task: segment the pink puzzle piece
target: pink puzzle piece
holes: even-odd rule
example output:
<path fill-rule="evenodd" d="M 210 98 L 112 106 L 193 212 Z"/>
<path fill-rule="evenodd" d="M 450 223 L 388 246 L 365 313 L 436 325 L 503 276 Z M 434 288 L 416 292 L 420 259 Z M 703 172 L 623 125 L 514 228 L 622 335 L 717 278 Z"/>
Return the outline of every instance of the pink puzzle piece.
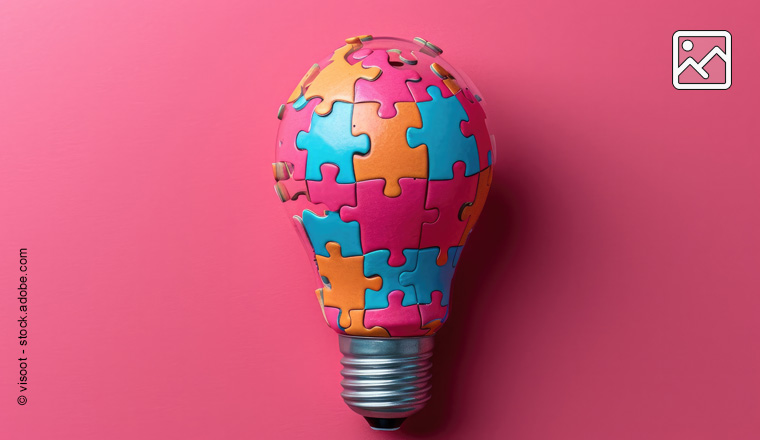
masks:
<path fill-rule="evenodd" d="M 326 163 L 321 165 L 322 181 L 307 181 L 308 191 L 310 199 L 313 203 L 324 203 L 329 211 L 337 211 L 343 206 L 356 206 L 356 200 L 355 183 L 341 184 L 343 183 L 336 183 L 336 179 L 339 172 L 338 166 L 334 164 Z"/>
<path fill-rule="evenodd" d="M 440 89 L 442 97 L 445 98 L 453 96 L 452 93 L 442 79 L 430 68 L 426 68 L 424 69 L 420 69 L 419 72 L 421 79 L 417 81 L 407 81 L 406 85 L 413 96 L 415 102 L 422 102 L 431 101 L 432 97 L 428 94 L 427 89 L 429 86 L 434 85 Z M 414 68 L 411 66 L 401 66 L 399 70 L 405 70 L 409 68 Z M 420 54 L 419 56 L 424 56 Z"/>
<path fill-rule="evenodd" d="M 325 316 L 330 327 L 334 330 L 339 333 L 344 334 L 345 332 L 338 324 L 340 312 L 340 309 L 332 307 L 324 306 L 324 312 Z"/>
<path fill-rule="evenodd" d="M 441 306 L 442 298 L 442 292 L 438 291 L 432 291 L 432 302 L 429 304 L 422 304 L 418 305 L 420 313 L 422 325 L 426 325 L 435 320 L 439 320 L 443 323 L 447 316 L 448 306 Z"/>
<path fill-rule="evenodd" d="M 285 105 L 278 131 L 276 153 L 276 161 L 281 162 L 289 162 L 293 164 L 293 178 L 297 180 L 305 180 L 307 150 L 300 150 L 296 148 L 296 136 L 301 131 L 309 131 L 313 112 L 315 107 L 321 102 L 321 98 L 314 98 L 309 101 L 305 107 L 298 111 L 293 106 L 293 102 Z"/>
<path fill-rule="evenodd" d="M 454 179 L 448 180 L 432 180 L 428 182 L 427 196 L 425 205 L 426 209 L 437 209 L 439 214 L 437 220 L 432 223 L 423 223 L 419 248 L 440 247 L 437 263 L 440 267 L 447 262 L 449 248 L 458 245 L 466 226 L 467 222 L 459 220 L 459 213 L 463 204 L 474 201 L 478 183 L 478 175 L 464 176 L 466 167 L 464 162 L 458 161 L 453 166 Z"/>
<path fill-rule="evenodd" d="M 461 121 L 460 128 L 464 136 L 468 137 L 474 135 L 477 146 L 479 158 L 479 165 L 481 171 L 489 166 L 488 159 L 488 154 L 492 149 L 491 139 L 486 124 L 485 113 L 479 101 L 477 101 L 472 93 L 469 89 L 463 89 L 463 93 L 458 93 L 457 97 L 468 115 L 469 121 Z"/>
<path fill-rule="evenodd" d="M 340 216 L 343 221 L 359 221 L 362 250 L 366 253 L 387 248 L 390 252 L 389 265 L 398 267 L 405 263 L 404 249 L 418 249 L 420 242 L 421 223 L 436 220 L 436 210 L 425 210 L 425 200 L 427 183 L 427 179 L 401 178 L 399 182 L 401 189 L 401 195 L 394 197 L 386 197 L 383 192 L 385 180 L 379 179 L 357 182 L 356 187 L 357 207 L 341 207 Z"/>
<path fill-rule="evenodd" d="M 365 311 L 364 325 L 367 329 L 376 326 L 384 327 L 392 337 L 414 336 L 418 336 L 426 334 L 427 330 L 421 328 L 421 323 L 420 312 L 416 304 L 408 306 L 402 306 L 402 301 L 404 297 L 404 292 L 396 290 L 389 293 L 388 297 L 389 307 L 384 309 L 370 309 Z"/>
<path fill-rule="evenodd" d="M 407 85 L 406 81 L 418 81 L 422 78 L 415 70 L 404 70 L 393 67 L 389 62 L 389 54 L 385 51 L 379 50 L 371 53 L 362 60 L 362 66 L 366 68 L 373 67 L 379 67 L 382 72 L 376 80 L 370 81 L 359 78 L 355 84 L 355 102 L 380 102 L 380 107 L 377 114 L 382 118 L 393 118 L 397 113 L 394 103 L 398 102 L 414 102 L 414 98 Z"/>
<path fill-rule="evenodd" d="M 356 62 L 366 58 L 366 57 L 370 55 L 373 51 L 372 49 L 363 48 L 351 54 L 351 56 L 347 58 L 347 61 L 351 64 L 355 64 Z"/>

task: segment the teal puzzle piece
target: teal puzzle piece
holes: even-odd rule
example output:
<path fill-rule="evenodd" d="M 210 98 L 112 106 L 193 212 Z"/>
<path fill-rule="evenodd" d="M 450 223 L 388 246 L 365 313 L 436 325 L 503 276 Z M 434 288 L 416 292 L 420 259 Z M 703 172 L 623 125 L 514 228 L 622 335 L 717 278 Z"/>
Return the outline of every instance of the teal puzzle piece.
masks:
<path fill-rule="evenodd" d="M 303 212 L 303 224 L 309 239 L 316 254 L 327 257 L 330 256 L 326 249 L 326 242 L 335 242 L 341 245 L 341 254 L 345 257 L 362 255 L 362 250 L 360 240 L 360 235 L 359 223 L 355 221 L 345 222 L 341 219 L 338 213 L 333 211 L 326 211 L 326 217 L 320 217 L 308 210 Z"/>
<path fill-rule="evenodd" d="M 353 164 L 353 154 L 365 154 L 369 152 L 370 142 L 368 135 L 352 136 L 352 120 L 353 104 L 336 101 L 333 105 L 331 112 L 325 116 L 321 116 L 314 111 L 309 132 L 299 131 L 296 140 L 296 147 L 300 150 L 307 150 L 306 169 L 306 180 L 322 181 L 321 165 L 327 163 L 331 163 L 339 166 L 339 172 L 336 179 L 336 183 L 356 183 Z"/>
<path fill-rule="evenodd" d="M 422 121 L 422 128 L 411 127 L 407 129 L 407 142 L 413 148 L 427 144 L 429 163 L 429 180 L 449 180 L 454 178 L 452 167 L 455 162 L 462 161 L 466 164 L 465 176 L 475 175 L 480 171 L 477 144 L 474 136 L 465 137 L 460 128 L 461 122 L 469 120 L 466 112 L 455 95 L 444 99 L 440 90 L 437 86 L 430 86 L 426 89 L 433 101 L 417 102 Z M 307 179 L 308 177 L 308 162 L 307 164 Z"/>
<path fill-rule="evenodd" d="M 399 279 L 401 286 L 413 286 L 415 291 L 416 298 L 419 304 L 430 304 L 432 301 L 432 291 L 439 291 L 443 294 L 441 305 L 446 306 L 449 301 L 451 281 L 454 273 L 455 267 L 453 262 L 456 253 L 459 247 L 451 247 L 448 252 L 448 258 L 447 263 L 442 266 L 438 266 L 436 262 L 439 251 L 439 247 L 423 248 L 418 251 L 416 268 L 412 271 L 404 272 L 400 275 Z"/>
<path fill-rule="evenodd" d="M 404 272 L 410 271 L 415 268 L 416 264 L 418 249 L 404 249 L 403 253 L 406 259 L 406 263 L 399 267 L 389 266 L 388 261 L 391 251 L 383 249 L 364 254 L 364 274 L 368 277 L 377 275 L 381 277 L 383 281 L 382 287 L 379 291 L 368 289 L 365 292 L 365 309 L 383 309 L 389 307 L 388 296 L 390 292 L 397 290 L 403 291 L 404 295 L 402 302 L 402 306 L 408 306 L 417 304 L 417 300 L 413 286 L 402 286 L 399 281 L 400 275 Z"/>

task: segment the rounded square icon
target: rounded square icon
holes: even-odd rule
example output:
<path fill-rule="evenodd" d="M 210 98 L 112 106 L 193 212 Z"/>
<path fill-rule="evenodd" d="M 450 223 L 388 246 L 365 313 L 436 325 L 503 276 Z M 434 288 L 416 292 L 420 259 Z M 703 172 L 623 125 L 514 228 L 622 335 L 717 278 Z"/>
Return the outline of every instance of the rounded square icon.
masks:
<path fill-rule="evenodd" d="M 672 39 L 672 83 L 675 88 L 681 90 L 725 90 L 731 86 L 731 34 L 727 31 L 686 31 L 682 30 L 674 33 Z"/>

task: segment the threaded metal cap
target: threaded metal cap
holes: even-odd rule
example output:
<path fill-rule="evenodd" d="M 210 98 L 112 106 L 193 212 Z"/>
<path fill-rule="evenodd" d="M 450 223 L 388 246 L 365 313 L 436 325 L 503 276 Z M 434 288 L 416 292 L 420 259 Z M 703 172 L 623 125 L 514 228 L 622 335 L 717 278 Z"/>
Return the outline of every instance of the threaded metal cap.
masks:
<path fill-rule="evenodd" d="M 343 368 L 341 372 L 344 378 L 341 382 L 343 389 L 341 395 L 346 403 L 352 410 L 365 417 L 374 429 L 387 430 L 394 430 L 399 428 L 404 419 L 422 409 L 431 396 L 431 359 L 434 341 L 432 336 L 399 338 L 379 338 L 339 335 L 339 346 L 343 357 L 341 361 Z"/>

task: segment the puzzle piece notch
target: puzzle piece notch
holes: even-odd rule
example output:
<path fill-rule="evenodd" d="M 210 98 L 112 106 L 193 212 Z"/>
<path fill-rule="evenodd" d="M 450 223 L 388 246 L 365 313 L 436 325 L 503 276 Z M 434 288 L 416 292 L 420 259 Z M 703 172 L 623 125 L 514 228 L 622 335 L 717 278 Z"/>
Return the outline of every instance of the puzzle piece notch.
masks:
<path fill-rule="evenodd" d="M 356 200 L 355 183 L 338 183 L 337 180 L 339 169 L 337 165 L 330 163 L 324 163 L 321 167 L 322 180 L 318 181 L 308 180 L 307 185 L 308 193 L 311 201 L 315 203 L 323 203 L 331 211 L 338 211 L 343 206 L 356 206 Z"/>
<path fill-rule="evenodd" d="M 385 179 L 384 194 L 388 197 L 395 197 L 401 195 L 401 188 L 399 182 L 401 178 L 428 178 L 428 151 L 426 146 L 410 147 L 407 140 L 406 131 L 408 127 L 422 128 L 422 121 L 416 103 L 410 102 L 402 102 L 394 104 L 397 111 L 396 117 L 389 119 L 385 119 L 379 116 L 378 111 L 382 104 L 374 102 L 354 104 L 352 134 L 357 135 L 364 134 L 369 136 L 370 142 L 369 154 L 361 155 L 354 155 L 353 162 L 356 181 L 363 181 L 375 179 Z"/>
<path fill-rule="evenodd" d="M 466 165 L 459 160 L 452 167 L 454 178 L 450 180 L 429 180 L 426 199 L 426 208 L 438 210 L 439 215 L 435 222 L 422 224 L 420 248 L 439 247 L 440 251 L 436 261 L 439 266 L 447 262 L 449 249 L 453 247 L 458 246 L 466 225 L 465 221 L 460 218 L 461 209 L 464 204 L 471 203 L 475 200 L 478 179 L 476 175 L 470 176 L 465 176 Z"/>
<path fill-rule="evenodd" d="M 349 310 L 364 310 L 364 303 L 365 289 L 378 290 L 382 287 L 382 277 L 365 277 L 363 269 L 363 256 L 357 256 L 343 257 L 340 244 L 330 241 L 326 246 L 329 257 L 318 255 L 316 257 L 320 275 L 329 280 L 329 288 L 327 284 L 323 289 L 324 305 L 340 309 L 339 325 L 343 328 L 351 328 L 351 318 L 349 314 Z"/>
<path fill-rule="evenodd" d="M 432 97 L 431 101 L 417 103 L 422 118 L 422 128 L 411 127 L 407 131 L 407 142 L 413 148 L 424 144 L 428 147 L 429 175 L 429 180 L 449 180 L 453 178 L 452 166 L 458 161 L 462 161 L 466 164 L 465 175 L 470 176 L 480 172 L 477 146 L 474 138 L 465 137 L 462 132 L 460 122 L 468 120 L 468 116 L 458 99 L 453 96 L 446 98 L 439 87 L 431 86 L 427 90 L 428 94 Z"/>
<path fill-rule="evenodd" d="M 361 247 L 364 253 L 385 249 L 390 250 L 389 264 L 398 267 L 405 263 L 404 249 L 417 249 L 420 243 L 421 223 L 434 221 L 437 215 L 435 211 L 425 209 L 426 179 L 403 178 L 398 181 L 402 192 L 398 197 L 389 198 L 383 195 L 385 180 L 370 180 L 358 182 L 356 190 L 357 196 L 357 207 L 341 207 L 340 215 L 343 221 L 358 221 L 360 228 Z"/>
<path fill-rule="evenodd" d="M 414 70 L 408 70 L 396 69 L 390 64 L 389 55 L 386 51 L 377 50 L 362 59 L 361 64 L 367 68 L 375 67 L 381 70 L 380 76 L 371 81 L 358 79 L 355 84 L 355 103 L 367 102 L 380 102 L 378 114 L 381 118 L 393 118 L 398 113 L 394 104 L 404 102 L 414 102 L 414 97 L 406 86 L 406 81 L 421 81 L 421 76 Z"/>
<path fill-rule="evenodd" d="M 377 325 L 374 326 L 366 324 L 365 319 L 366 310 L 351 310 L 349 311 L 351 326 L 345 329 L 345 333 L 351 335 L 356 336 L 379 337 L 389 337 L 391 336 L 388 330 L 381 326 Z"/>
<path fill-rule="evenodd" d="M 340 101 L 350 103 L 354 103 L 355 91 L 355 84 L 358 79 L 374 80 L 381 74 L 381 70 L 375 67 L 365 68 L 362 63 L 350 64 L 347 57 L 362 48 L 362 37 L 353 37 L 346 40 L 348 44 L 335 50 L 329 62 L 318 74 L 304 91 L 303 96 L 307 99 L 320 96 L 323 100 L 315 109 L 316 114 L 325 115 L 330 113 L 335 103 Z"/>
<path fill-rule="evenodd" d="M 327 322 L 328 326 L 338 333 L 341 334 L 345 334 L 345 330 L 338 324 L 340 318 L 341 310 L 334 307 L 327 307 L 323 305 L 323 313 Z"/>
<path fill-rule="evenodd" d="M 404 292 L 404 297 L 402 301 L 402 306 L 407 306 L 418 303 L 413 287 L 409 286 L 402 286 L 399 281 L 400 274 L 407 271 L 411 271 L 416 267 L 417 261 L 417 249 L 404 249 L 403 251 L 406 261 L 402 266 L 394 267 L 389 264 L 390 250 L 382 249 L 364 254 L 364 272 L 366 277 L 377 275 L 383 279 L 383 287 L 377 291 L 367 290 L 365 294 L 365 309 L 381 309 L 389 307 L 388 296 L 390 292 L 398 290 Z"/>
<path fill-rule="evenodd" d="M 320 255 L 327 258 L 329 254 L 327 247 L 328 242 L 334 242 L 340 245 L 344 256 L 359 256 L 363 254 L 360 239 L 360 228 L 359 223 L 354 221 L 348 222 L 342 220 L 338 212 L 331 211 L 327 211 L 324 216 L 319 216 L 309 211 L 303 212 L 303 222 L 307 236 L 316 255 Z"/>
<path fill-rule="evenodd" d="M 431 296 L 433 291 L 441 291 L 443 298 L 441 304 L 446 306 L 448 303 L 451 284 L 455 268 L 453 261 L 457 248 L 449 248 L 448 262 L 440 267 L 437 263 L 437 258 L 440 250 L 436 247 L 419 249 L 417 260 L 417 265 L 413 271 L 403 272 L 400 276 L 399 281 L 402 286 L 413 286 L 418 304 L 430 304 L 432 300 Z"/>
<path fill-rule="evenodd" d="M 464 89 L 463 93 L 456 95 L 461 104 L 468 115 L 468 120 L 465 120 L 460 123 L 460 129 L 463 135 L 467 137 L 474 137 L 477 147 L 479 159 L 479 166 L 481 171 L 491 165 L 491 156 L 493 149 L 493 139 L 488 130 L 485 111 L 479 101 L 472 93 L 469 89 Z"/>
<path fill-rule="evenodd" d="M 389 55 L 389 62 L 392 66 L 396 67 L 400 67 L 403 65 L 408 65 L 412 66 L 417 64 L 418 60 L 416 56 L 413 51 L 404 52 L 400 49 L 388 49 L 387 52 Z"/>
<path fill-rule="evenodd" d="M 391 337 L 418 336 L 425 335 L 427 331 L 421 329 L 421 321 L 419 308 L 416 304 L 408 306 L 403 306 L 404 292 L 396 290 L 389 293 L 388 297 L 389 307 L 382 309 L 374 309 L 364 311 L 364 323 L 365 327 L 379 326 L 387 330 Z"/>
<path fill-rule="evenodd" d="M 366 154 L 370 148 L 370 138 L 365 134 L 354 136 L 352 132 L 352 124 L 353 104 L 336 101 L 331 112 L 325 116 L 314 113 L 309 132 L 300 131 L 296 138 L 296 149 L 309 151 L 305 162 L 306 168 L 305 179 L 319 181 L 323 180 L 321 166 L 326 163 L 332 163 L 340 169 L 336 179 L 336 183 L 351 183 L 356 182 L 353 164 L 353 154 Z"/>
<path fill-rule="evenodd" d="M 296 141 L 297 137 L 300 132 L 308 132 L 311 128 L 313 109 L 321 102 L 321 98 L 316 98 L 307 102 L 305 106 L 300 110 L 295 109 L 293 104 L 289 104 L 285 105 L 283 112 L 282 120 L 279 125 L 275 157 L 277 162 L 285 162 L 293 164 L 291 172 L 293 178 L 297 180 L 305 180 L 307 157 L 307 151 L 297 148 Z"/>

